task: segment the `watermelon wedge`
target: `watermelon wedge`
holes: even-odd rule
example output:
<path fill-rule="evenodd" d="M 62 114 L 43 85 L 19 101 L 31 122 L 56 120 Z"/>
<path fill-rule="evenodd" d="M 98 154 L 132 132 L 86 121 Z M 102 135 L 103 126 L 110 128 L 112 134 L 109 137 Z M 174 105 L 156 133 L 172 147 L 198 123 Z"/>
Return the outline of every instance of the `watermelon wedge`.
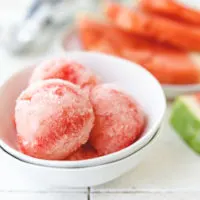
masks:
<path fill-rule="evenodd" d="M 196 96 L 194 95 L 189 95 L 187 96 L 181 96 L 177 98 L 173 105 L 172 110 L 170 121 L 171 124 L 174 129 L 187 144 L 195 151 L 199 153 L 200 153 L 200 102 Z"/>
<path fill-rule="evenodd" d="M 200 68 L 199 61 L 198 62 L 189 55 L 189 52 L 182 50 L 153 41 L 147 39 L 138 35 L 126 32 L 106 22 L 101 22 L 99 21 L 85 17 L 79 20 L 78 27 L 79 37 L 83 47 L 85 50 L 101 52 L 113 55 L 124 58 L 137 63 L 144 67 L 150 72 L 163 84 L 191 84 L 200 82 Z M 200 58 L 196 59 L 200 60 Z"/>
<path fill-rule="evenodd" d="M 144 10 L 148 12 L 154 13 L 159 15 L 171 18 L 175 20 L 178 20 L 189 24 L 196 25 L 200 25 L 200 12 L 197 10 L 195 10 L 186 6 L 185 6 L 177 1 L 173 0 L 141 0 L 140 3 L 140 7 Z"/>
<path fill-rule="evenodd" d="M 176 46 L 176 47 L 188 50 L 200 51 L 200 28 L 195 26 L 188 26 L 187 24 L 178 22 L 170 19 L 142 11 L 143 10 L 134 10 L 128 7 L 123 6 L 117 3 L 107 3 L 105 7 L 105 13 L 110 22 L 114 24 L 120 28 L 128 32 L 138 34 L 138 35 L 153 39 L 153 40 L 162 42 Z"/>

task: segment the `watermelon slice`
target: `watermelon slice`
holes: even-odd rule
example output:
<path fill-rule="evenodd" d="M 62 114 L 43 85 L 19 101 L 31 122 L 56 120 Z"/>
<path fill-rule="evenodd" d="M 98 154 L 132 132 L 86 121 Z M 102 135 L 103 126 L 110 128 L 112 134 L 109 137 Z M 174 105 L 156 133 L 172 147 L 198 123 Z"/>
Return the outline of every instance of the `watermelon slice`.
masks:
<path fill-rule="evenodd" d="M 193 150 L 199 153 L 200 153 L 200 102 L 196 96 L 194 95 L 182 96 L 177 98 L 173 105 L 172 110 L 170 121 L 171 124 L 174 129 Z"/>
<path fill-rule="evenodd" d="M 111 3 L 107 3 L 105 9 L 105 13 L 110 22 L 114 24 L 120 28 L 128 32 L 136 34 L 162 42 L 176 46 L 176 47 L 188 50 L 200 51 L 200 28 L 195 26 L 188 26 L 187 24 L 178 22 L 164 17 L 159 16 L 139 10 L 134 10 L 130 8 L 121 5 L 117 3 Z"/>
<path fill-rule="evenodd" d="M 184 5 L 176 1 L 172 0 L 141 0 L 140 3 L 140 7 L 144 10 L 148 12 L 152 12 L 153 13 L 171 18 L 177 20 L 182 21 L 186 23 L 196 25 L 200 25 L 200 12 L 197 10 L 195 10 Z"/>
<path fill-rule="evenodd" d="M 86 17 L 79 19 L 78 28 L 79 33 L 79 37 L 83 47 L 85 50 L 102 52 L 105 53 L 121 57 L 137 63 L 144 67 L 150 72 L 163 84 L 189 84 L 196 83 L 200 82 L 200 71 L 199 62 L 200 58 L 196 58 L 199 56 L 191 56 L 189 52 L 149 40 L 143 37 L 133 34 L 124 31 L 106 22 L 100 22 L 100 21 L 88 18 Z"/>

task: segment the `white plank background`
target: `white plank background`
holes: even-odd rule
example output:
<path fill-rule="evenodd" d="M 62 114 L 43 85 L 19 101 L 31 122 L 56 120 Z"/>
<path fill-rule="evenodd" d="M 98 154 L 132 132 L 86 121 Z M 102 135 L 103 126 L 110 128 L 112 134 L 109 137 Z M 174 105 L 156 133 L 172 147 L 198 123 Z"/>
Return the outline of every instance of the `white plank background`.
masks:
<path fill-rule="evenodd" d="M 78 200 L 87 200 L 87 196 L 85 194 L 81 194 L 63 193 L 34 193 L 12 192 L 0 192 L 0 198 L 3 200 L 37 200 L 35 199 L 40 200 L 40 199 L 43 200 L 73 200 L 71 199 Z"/>
<path fill-rule="evenodd" d="M 124 199 L 131 200 L 142 200 L 146 199 L 153 200 L 196 200 L 200 199 L 200 175 L 199 171 L 200 167 L 200 160 L 199 156 L 189 149 L 171 129 L 168 123 L 168 117 L 170 113 L 170 106 L 167 115 L 161 131 L 155 142 L 149 150 L 147 158 L 134 170 L 127 173 L 121 177 L 115 180 L 100 186 L 89 188 L 83 188 L 73 189 L 65 187 L 64 183 L 62 183 L 58 186 L 47 187 L 43 184 L 33 182 L 27 177 L 17 171 L 16 170 L 14 161 L 11 167 L 9 164 L 9 158 L 5 153 L 0 151 L 0 200 L 25 200 L 30 199 L 47 200 L 84 200 L 88 199 L 95 200 L 120 200 Z M 39 56 L 37 55 L 30 55 L 27 57 L 22 56 L 18 57 L 9 55 L 0 48 L 0 86 L 12 73 L 29 64 L 40 57 L 48 55 L 58 54 L 60 53 L 55 46 L 56 42 L 54 43 L 47 53 Z M 8 0 L 4 1 L 0 0 L 0 25 L 7 23 L 8 19 L 25 7 L 28 2 L 27 0 L 17 0 L 19 1 Z M 200 6 L 199 0 L 197 4 Z"/>
<path fill-rule="evenodd" d="M 180 192 L 172 193 L 161 193 L 157 192 L 159 193 L 122 193 L 124 194 L 119 193 L 115 194 L 111 193 L 107 194 L 93 194 L 91 195 L 91 199 L 100 200 L 144 200 L 148 199 L 149 200 L 195 200 L 199 199 L 199 193 L 195 192 L 188 192 L 184 193 Z"/>

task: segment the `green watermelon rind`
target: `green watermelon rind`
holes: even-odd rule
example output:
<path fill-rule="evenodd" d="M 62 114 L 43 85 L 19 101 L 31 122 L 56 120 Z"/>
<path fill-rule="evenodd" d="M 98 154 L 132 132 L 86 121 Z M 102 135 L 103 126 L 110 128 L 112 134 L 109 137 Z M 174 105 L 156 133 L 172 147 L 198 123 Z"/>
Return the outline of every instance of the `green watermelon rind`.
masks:
<path fill-rule="evenodd" d="M 196 104 L 196 101 L 192 99 L 193 97 L 186 98 L 184 97 L 178 97 L 174 103 L 172 107 L 172 111 L 170 121 L 171 124 L 174 129 L 193 150 L 199 153 L 200 153 L 200 118 L 197 114 L 197 111 L 193 109 L 195 107 L 191 106 L 191 102 Z M 188 100 L 191 99 L 192 101 Z"/>
<path fill-rule="evenodd" d="M 189 147 L 190 145 L 193 149 L 194 150 L 199 153 L 200 153 L 200 133 L 198 134 L 194 137 L 194 138 L 189 141 L 188 140 Z"/>

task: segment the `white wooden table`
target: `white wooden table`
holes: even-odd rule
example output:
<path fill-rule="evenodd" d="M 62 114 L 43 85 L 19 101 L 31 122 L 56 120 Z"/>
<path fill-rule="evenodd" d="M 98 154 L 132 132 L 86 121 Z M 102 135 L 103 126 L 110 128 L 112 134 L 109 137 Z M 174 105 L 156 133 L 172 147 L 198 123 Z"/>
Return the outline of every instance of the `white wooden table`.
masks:
<path fill-rule="evenodd" d="M 36 200 L 85 200 L 89 199 L 94 200 L 149 200 L 200 200 L 200 157 L 190 150 L 170 128 L 168 124 L 168 116 L 170 112 L 170 108 L 168 108 L 168 112 L 162 129 L 159 135 L 149 151 L 147 157 L 136 169 L 131 171 L 119 178 L 106 184 L 95 187 L 88 188 L 72 189 L 65 187 L 63 183 L 58 187 L 52 186 L 48 188 L 39 183 L 34 183 L 26 177 L 23 177 L 15 168 L 15 163 L 13 162 L 12 166 L 8 165 L 11 158 L 0 150 L 0 200 Z M 23 57 L 12 57 L 0 49 L 0 85 L 13 73 L 26 65 L 31 63 L 34 59 L 37 59 L 36 56 Z M 5 2 L 0 0 L 0 24 L 2 19 L 6 19 L 8 14 L 20 9 L 24 6 L 25 0 L 16 1 L 8 0 Z M 54 45 L 46 54 L 59 54 Z M 41 57 L 45 55 L 40 55 Z"/>

